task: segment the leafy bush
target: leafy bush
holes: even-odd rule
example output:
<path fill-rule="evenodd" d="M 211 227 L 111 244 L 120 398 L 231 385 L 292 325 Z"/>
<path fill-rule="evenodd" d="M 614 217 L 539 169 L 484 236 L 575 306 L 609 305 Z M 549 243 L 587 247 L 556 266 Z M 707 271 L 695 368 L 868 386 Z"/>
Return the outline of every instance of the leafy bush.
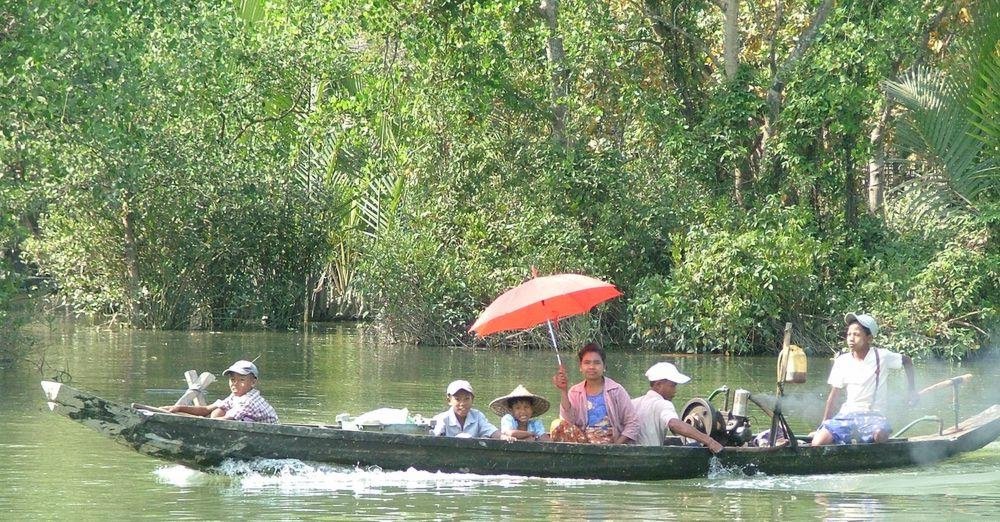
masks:
<path fill-rule="evenodd" d="M 363 283 L 389 333 L 396 337 L 423 342 L 445 344 L 470 342 L 467 330 L 481 311 L 499 294 L 529 278 L 532 265 L 542 274 L 574 270 L 599 275 L 594 257 L 587 246 L 585 231 L 567 209 L 571 195 L 560 199 L 539 197 L 539 190 L 559 179 L 572 186 L 580 178 L 560 177 L 546 156 L 547 145 L 483 141 L 470 143 L 445 161 L 443 169 L 430 168 L 409 188 L 403 203 L 405 210 L 374 243 L 362 272 Z"/>
<path fill-rule="evenodd" d="M 854 297 L 845 309 L 869 310 L 877 316 L 886 333 L 879 342 L 915 356 L 927 356 L 957 360 L 965 357 L 988 345 L 991 330 L 1000 322 L 1000 306 L 998 282 L 1000 278 L 1000 258 L 989 242 L 987 232 L 961 220 L 952 220 L 949 226 L 941 227 L 942 221 L 915 222 L 903 221 L 898 224 L 896 239 L 879 245 L 874 255 L 856 267 L 853 274 L 856 284 L 849 286 L 845 295 Z"/>
<path fill-rule="evenodd" d="M 824 310 L 821 273 L 828 260 L 830 246 L 813 237 L 808 213 L 800 210 L 767 208 L 746 223 L 724 219 L 693 226 L 687 233 L 676 235 L 673 246 L 674 268 L 670 274 L 659 274 L 643 279 L 630 303 L 634 340 L 646 346 L 667 346 L 681 351 L 750 354 L 770 350 L 780 342 L 781 324 L 793 317 L 814 314 Z"/>

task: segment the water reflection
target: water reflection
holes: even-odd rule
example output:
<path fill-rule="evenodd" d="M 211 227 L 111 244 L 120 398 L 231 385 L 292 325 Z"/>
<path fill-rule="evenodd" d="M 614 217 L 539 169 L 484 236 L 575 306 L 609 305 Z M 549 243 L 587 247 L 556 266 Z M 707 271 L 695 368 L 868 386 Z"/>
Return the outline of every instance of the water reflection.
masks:
<path fill-rule="evenodd" d="M 877 498 L 870 497 L 850 496 L 830 495 L 821 493 L 814 496 L 815 503 L 823 508 L 822 519 L 830 521 L 851 521 L 870 520 L 883 513 L 883 503 Z"/>

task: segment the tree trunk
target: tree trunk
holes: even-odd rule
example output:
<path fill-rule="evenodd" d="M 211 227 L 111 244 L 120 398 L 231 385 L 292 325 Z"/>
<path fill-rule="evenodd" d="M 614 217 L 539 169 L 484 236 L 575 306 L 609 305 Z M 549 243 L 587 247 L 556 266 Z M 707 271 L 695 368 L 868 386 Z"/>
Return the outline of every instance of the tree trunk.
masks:
<path fill-rule="evenodd" d="M 843 167 L 845 175 L 845 225 L 847 229 L 851 229 L 856 228 L 858 221 L 858 208 L 854 167 L 853 152 L 854 140 L 853 135 L 848 134 L 841 144 L 843 148 Z"/>
<path fill-rule="evenodd" d="M 128 295 L 128 300 L 126 304 L 126 310 L 130 326 L 139 327 L 139 307 L 140 293 L 139 289 L 140 281 L 140 276 L 138 264 L 137 244 L 134 229 L 134 216 L 126 201 L 122 206 L 121 221 L 123 226 L 124 246 L 124 260 L 126 271 L 126 288 Z"/>
<path fill-rule="evenodd" d="M 762 127 L 759 152 L 760 158 L 766 158 L 769 141 L 776 131 L 776 124 L 781 111 L 785 76 L 814 42 L 821 28 L 824 24 L 834 4 L 834 0 L 823 0 L 823 2 L 817 9 L 810 24 L 798 38 L 798 42 L 790 54 L 776 71 L 766 94 L 766 111 L 765 120 Z M 784 16 L 779 8 L 775 16 Z M 780 3 L 776 7 L 780 8 Z"/>
<path fill-rule="evenodd" d="M 876 214 L 880 212 L 884 203 L 885 185 L 885 135 L 892 121 L 892 104 L 890 100 L 885 100 L 885 104 L 869 136 L 871 145 L 872 155 L 867 164 L 868 184 L 868 199 L 867 204 L 869 213 Z M 952 5 L 947 5 L 940 10 L 928 21 L 927 25 L 918 36 L 914 65 L 919 65 L 926 59 L 928 42 L 931 34 L 939 29 L 942 22 L 951 9 Z M 903 60 L 899 58 L 893 61 L 891 69 L 891 76 L 898 76 Z"/>
<path fill-rule="evenodd" d="M 737 205 L 742 208 L 747 208 L 747 203 L 745 195 L 749 184 L 749 177 L 748 172 L 746 172 L 738 166 L 733 168 L 734 188 L 733 196 Z"/>
<path fill-rule="evenodd" d="M 873 154 L 866 167 L 868 182 L 868 213 L 875 215 L 881 210 L 884 200 L 884 177 L 885 155 L 885 133 L 891 119 L 891 104 L 886 101 L 879 118 L 871 132 L 869 137 Z"/>
<path fill-rule="evenodd" d="M 731 81 L 738 72 L 739 64 L 739 60 L 740 44 L 738 19 L 739 15 L 739 0 L 725 0 L 724 38 L 723 51 L 725 71 L 726 78 Z"/>
<path fill-rule="evenodd" d="M 565 55 L 563 47 L 563 41 L 558 31 L 558 0 L 541 0 L 540 9 L 545 20 L 549 35 L 546 42 L 546 54 L 550 71 L 551 86 L 552 138 L 556 144 L 563 147 L 567 144 L 566 131 L 566 121 L 567 109 L 565 103 L 565 98 L 568 94 L 567 76 L 565 65 Z"/>
<path fill-rule="evenodd" d="M 739 0 L 725 0 L 722 5 L 724 12 L 724 29 L 723 56 L 725 76 L 728 81 L 733 81 L 739 69 L 739 60 L 740 44 L 738 19 L 739 15 Z M 738 165 L 733 168 L 734 184 L 734 199 L 741 208 L 746 206 L 745 192 L 749 179 L 749 173 L 747 168 Z M 747 153 L 752 155 L 753 151 Z"/>

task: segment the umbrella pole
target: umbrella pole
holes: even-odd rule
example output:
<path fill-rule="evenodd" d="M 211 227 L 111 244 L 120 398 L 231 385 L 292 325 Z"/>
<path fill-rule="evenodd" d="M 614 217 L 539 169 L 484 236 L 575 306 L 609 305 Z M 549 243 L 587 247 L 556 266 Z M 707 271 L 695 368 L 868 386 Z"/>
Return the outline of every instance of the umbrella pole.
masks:
<path fill-rule="evenodd" d="M 562 366 L 561 359 L 558 351 L 558 347 L 554 333 L 551 320 L 546 320 L 546 321 L 550 335 L 551 340 L 556 353 L 557 362 L 560 367 Z"/>

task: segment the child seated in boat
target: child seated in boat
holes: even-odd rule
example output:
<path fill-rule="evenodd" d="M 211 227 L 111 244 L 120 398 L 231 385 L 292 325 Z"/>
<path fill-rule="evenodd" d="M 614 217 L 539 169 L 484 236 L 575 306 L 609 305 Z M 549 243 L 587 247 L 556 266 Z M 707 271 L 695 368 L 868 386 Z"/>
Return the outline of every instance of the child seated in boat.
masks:
<path fill-rule="evenodd" d="M 507 441 L 524 440 L 546 441 L 550 439 L 541 420 L 534 418 L 547 412 L 551 404 L 547 400 L 530 392 L 522 385 L 518 385 L 510 394 L 497 398 L 490 403 L 490 408 L 501 417 L 501 437 Z"/>
<path fill-rule="evenodd" d="M 259 372 L 255 364 L 251 361 L 239 360 L 222 373 L 229 378 L 229 386 L 232 393 L 224 399 L 218 400 L 207 406 L 181 405 L 168 406 L 163 408 L 173 413 L 184 413 L 221 419 L 254 422 L 277 423 L 278 419 L 275 410 L 261 395 L 255 387 L 258 381 Z"/>
<path fill-rule="evenodd" d="M 433 432 L 434 436 L 500 438 L 501 433 L 494 425 L 490 423 L 482 412 L 472 408 L 474 394 L 471 384 L 465 380 L 456 380 L 449 384 L 446 390 L 446 395 L 450 408 L 446 411 L 436 415 L 433 419 L 434 425 Z"/>

